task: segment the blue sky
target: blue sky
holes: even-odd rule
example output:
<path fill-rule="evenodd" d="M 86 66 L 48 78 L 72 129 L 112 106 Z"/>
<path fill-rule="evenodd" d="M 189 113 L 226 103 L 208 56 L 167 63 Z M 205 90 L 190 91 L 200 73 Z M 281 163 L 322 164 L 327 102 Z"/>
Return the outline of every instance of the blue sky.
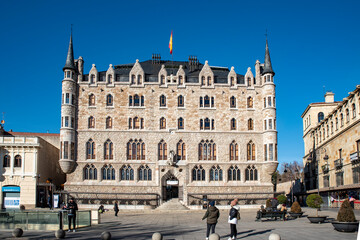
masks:
<path fill-rule="evenodd" d="M 70 31 L 70 24 L 73 24 L 74 49 L 75 57 L 84 56 L 86 73 L 94 62 L 100 71 L 107 70 L 109 64 L 118 64 L 148 60 L 152 53 L 160 53 L 163 59 L 171 59 L 168 49 L 169 34 L 173 30 L 174 60 L 186 60 L 189 55 L 196 55 L 201 62 L 208 60 L 210 65 L 234 67 L 237 73 L 245 74 L 248 66 L 254 69 L 255 60 L 264 61 L 265 41 L 264 32 L 268 29 L 269 44 L 273 68 L 276 73 L 275 80 L 276 86 L 279 162 L 301 161 L 303 154 L 302 125 L 301 114 L 309 103 L 323 101 L 324 89 L 334 91 L 336 101 L 341 100 L 360 83 L 359 73 L 360 41 L 360 1 L 186 1 L 76 1 L 0 1 L 0 28 L 0 64 L 1 76 L 0 113 L 5 112 L 5 130 L 36 132 L 59 132 L 62 70 L 65 63 Z"/>

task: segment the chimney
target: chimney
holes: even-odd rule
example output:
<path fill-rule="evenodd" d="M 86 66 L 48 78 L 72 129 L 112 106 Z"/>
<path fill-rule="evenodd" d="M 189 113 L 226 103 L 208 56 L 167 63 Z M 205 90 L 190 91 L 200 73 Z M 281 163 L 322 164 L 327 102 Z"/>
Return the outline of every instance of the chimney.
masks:
<path fill-rule="evenodd" d="M 189 60 L 190 71 L 194 71 L 194 70 L 198 69 L 199 62 L 196 56 L 189 56 L 188 60 Z"/>
<path fill-rule="evenodd" d="M 160 54 L 152 54 L 152 63 L 155 64 L 160 64 L 161 60 L 161 58 Z"/>
<path fill-rule="evenodd" d="M 324 97 L 325 97 L 325 103 L 334 103 L 334 93 L 330 92 L 332 91 L 327 91 Z"/>

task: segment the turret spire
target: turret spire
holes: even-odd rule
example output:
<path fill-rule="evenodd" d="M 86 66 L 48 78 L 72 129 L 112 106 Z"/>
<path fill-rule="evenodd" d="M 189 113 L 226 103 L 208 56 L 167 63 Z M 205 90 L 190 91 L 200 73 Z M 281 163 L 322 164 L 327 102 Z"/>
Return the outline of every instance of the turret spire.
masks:
<path fill-rule="evenodd" d="M 72 38 L 72 27 L 71 29 L 71 33 L 69 46 L 67 56 L 66 62 L 64 67 L 63 70 L 68 69 L 76 70 L 75 64 L 74 61 L 73 47 Z"/>
<path fill-rule="evenodd" d="M 271 73 L 274 75 L 275 75 L 275 74 L 272 68 L 270 56 L 268 45 L 268 41 L 266 37 L 266 49 L 265 54 L 264 69 L 262 74 Z"/>

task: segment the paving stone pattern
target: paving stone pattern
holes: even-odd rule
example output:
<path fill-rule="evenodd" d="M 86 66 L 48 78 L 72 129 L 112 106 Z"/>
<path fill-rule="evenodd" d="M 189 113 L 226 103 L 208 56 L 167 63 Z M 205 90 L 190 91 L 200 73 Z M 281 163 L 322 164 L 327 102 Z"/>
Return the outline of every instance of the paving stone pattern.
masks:
<path fill-rule="evenodd" d="M 102 215 L 103 223 L 92 227 L 80 229 L 76 232 L 67 233 L 66 238 L 77 239 L 99 239 L 103 231 L 110 231 L 114 239 L 139 240 L 150 240 L 153 232 L 161 232 L 164 236 L 164 240 L 205 240 L 206 226 L 206 222 L 201 220 L 205 211 L 147 211 L 145 212 L 120 212 L 118 217 L 113 216 L 113 212 L 108 212 Z M 259 240 L 257 239 L 268 240 L 270 233 L 278 233 L 282 238 L 282 240 L 314 239 L 321 240 L 355 240 L 357 237 L 357 233 L 340 233 L 334 230 L 331 223 L 317 224 L 310 224 L 306 217 L 294 220 L 289 220 L 284 222 L 280 220 L 275 221 L 267 220 L 260 222 L 254 222 L 256 213 L 255 210 L 241 210 L 241 220 L 237 227 L 238 231 L 238 239 Z M 216 231 L 221 237 L 221 239 L 228 239 L 230 231 L 229 225 L 227 222 L 228 210 L 222 210 L 219 222 L 216 227 Z M 54 232 L 24 231 L 23 238 L 34 239 L 55 239 Z M 329 210 L 320 212 L 321 215 L 326 215 L 332 218 L 336 217 L 337 212 Z M 0 231 L 0 239 L 11 238 L 11 231 Z M 305 208 L 305 215 L 311 215 L 316 214 L 314 210 Z M 360 219 L 360 213 L 356 212 L 357 219 Z"/>

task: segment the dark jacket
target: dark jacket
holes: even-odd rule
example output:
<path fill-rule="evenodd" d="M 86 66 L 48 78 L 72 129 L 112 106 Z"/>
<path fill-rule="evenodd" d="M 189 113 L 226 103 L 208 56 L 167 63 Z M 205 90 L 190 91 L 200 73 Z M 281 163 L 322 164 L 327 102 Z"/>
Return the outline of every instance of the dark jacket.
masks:
<path fill-rule="evenodd" d="M 72 216 L 75 215 L 76 215 L 76 211 L 78 210 L 78 207 L 76 203 L 75 202 L 74 200 L 73 202 L 69 202 L 66 209 L 68 210 L 68 215 Z"/>
<path fill-rule="evenodd" d="M 119 211 L 118 204 L 116 202 L 114 205 L 114 211 L 117 212 Z"/>
<path fill-rule="evenodd" d="M 203 218 L 202 219 L 203 221 L 206 217 L 207 219 L 207 223 L 210 224 L 216 224 L 217 222 L 218 217 L 219 219 L 220 214 L 219 210 L 214 206 L 210 206 L 206 212 Z"/>
<path fill-rule="evenodd" d="M 232 207 L 230 210 L 229 214 L 230 218 L 231 221 L 232 219 L 237 217 L 238 211 L 236 208 Z"/>

